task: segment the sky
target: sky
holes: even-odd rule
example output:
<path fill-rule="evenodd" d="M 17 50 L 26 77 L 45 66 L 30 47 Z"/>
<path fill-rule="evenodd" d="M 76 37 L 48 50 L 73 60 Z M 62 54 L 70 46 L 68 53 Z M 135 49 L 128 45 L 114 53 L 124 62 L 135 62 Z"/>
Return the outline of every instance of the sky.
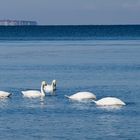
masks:
<path fill-rule="evenodd" d="M 106 25 L 115 24 L 140 24 L 140 0 L 0 0 L 0 19 L 6 19 L 27 20 L 31 20 L 36 21 L 39 23 L 37 24 L 46 25 L 99 25 L 108 24 Z"/>

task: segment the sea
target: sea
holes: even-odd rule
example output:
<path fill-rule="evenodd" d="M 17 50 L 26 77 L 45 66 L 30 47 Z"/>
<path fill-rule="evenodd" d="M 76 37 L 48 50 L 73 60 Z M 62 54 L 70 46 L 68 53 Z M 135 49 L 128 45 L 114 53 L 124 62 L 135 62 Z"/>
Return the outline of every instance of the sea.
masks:
<path fill-rule="evenodd" d="M 12 93 L 11 97 L 4 99 L 0 99 L 0 140 L 139 140 L 140 138 L 140 54 L 140 25 L 97 25 L 76 26 L 57 25 L 53 26 L 0 26 L 0 90 Z M 120 99 L 126 103 L 126 105 L 121 107 L 99 107 L 94 102 L 88 101 L 81 102 L 68 100 L 64 95 L 72 95 L 81 91 L 86 91 L 94 93 L 98 100 L 105 97 L 115 97 Z M 46 97 L 36 99 L 23 97 L 21 91 L 31 89 L 40 91 L 41 82 L 45 80 L 49 85 L 53 79 L 57 79 L 57 88 L 54 95 L 47 94 Z"/>

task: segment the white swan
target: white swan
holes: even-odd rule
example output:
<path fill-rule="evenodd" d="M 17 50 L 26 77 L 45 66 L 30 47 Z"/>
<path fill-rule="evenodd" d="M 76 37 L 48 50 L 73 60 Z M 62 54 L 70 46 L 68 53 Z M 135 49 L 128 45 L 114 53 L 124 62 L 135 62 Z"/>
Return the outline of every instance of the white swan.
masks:
<path fill-rule="evenodd" d="M 113 97 L 107 97 L 103 98 L 97 101 L 94 100 L 92 101 L 96 103 L 96 105 L 101 106 L 119 106 L 126 105 L 124 102 L 117 98 Z"/>
<path fill-rule="evenodd" d="M 46 84 L 44 87 L 44 91 L 47 93 L 53 93 L 56 89 L 56 80 L 53 80 L 51 84 L 52 85 Z"/>
<path fill-rule="evenodd" d="M 0 91 L 0 98 L 6 98 L 11 96 L 11 93 L 3 91 Z"/>
<path fill-rule="evenodd" d="M 68 99 L 80 101 L 85 100 L 96 99 L 96 97 L 93 93 L 89 92 L 80 92 L 76 93 L 70 96 L 65 95 L 65 97 L 70 98 Z"/>
<path fill-rule="evenodd" d="M 46 82 L 44 81 L 42 81 L 41 88 L 41 92 L 37 90 L 32 90 L 22 91 L 23 96 L 26 97 L 30 98 L 43 97 L 45 96 L 44 88 L 46 84 Z"/>

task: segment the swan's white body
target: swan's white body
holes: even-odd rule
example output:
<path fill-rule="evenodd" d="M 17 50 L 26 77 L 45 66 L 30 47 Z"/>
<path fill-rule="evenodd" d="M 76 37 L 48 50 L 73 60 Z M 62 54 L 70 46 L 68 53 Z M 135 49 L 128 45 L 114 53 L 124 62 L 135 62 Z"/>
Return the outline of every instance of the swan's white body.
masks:
<path fill-rule="evenodd" d="M 23 96 L 30 98 L 42 97 L 46 95 L 41 94 L 41 92 L 36 90 L 29 90 L 27 91 L 22 91 Z"/>
<path fill-rule="evenodd" d="M 5 98 L 10 97 L 11 93 L 3 91 L 0 91 L 0 98 Z"/>
<path fill-rule="evenodd" d="M 106 97 L 101 99 L 97 101 L 92 100 L 94 101 L 93 102 L 97 103 L 96 104 L 96 105 L 101 106 L 119 106 L 126 105 L 124 102 L 117 98 L 113 97 Z"/>
<path fill-rule="evenodd" d="M 56 80 L 53 80 L 51 84 L 52 85 L 46 84 L 44 87 L 44 91 L 47 93 L 53 93 L 56 89 Z"/>
<path fill-rule="evenodd" d="M 44 97 L 45 96 L 44 87 L 46 84 L 46 83 L 44 80 L 41 85 L 41 91 L 33 90 L 22 91 L 23 96 L 26 97 L 31 98 Z"/>
<path fill-rule="evenodd" d="M 77 93 L 76 93 L 70 96 L 65 95 L 66 97 L 72 100 L 77 100 L 78 101 L 85 100 L 96 99 L 96 97 L 93 93 L 89 92 L 79 92 Z"/>

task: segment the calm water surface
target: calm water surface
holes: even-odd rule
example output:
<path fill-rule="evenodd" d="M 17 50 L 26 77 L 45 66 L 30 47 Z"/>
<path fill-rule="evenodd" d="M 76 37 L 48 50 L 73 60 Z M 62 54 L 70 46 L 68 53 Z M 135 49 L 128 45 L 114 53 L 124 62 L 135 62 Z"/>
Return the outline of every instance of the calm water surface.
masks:
<path fill-rule="evenodd" d="M 10 139 L 19 140 L 27 139 L 30 140 L 59 140 L 57 139 L 66 140 L 91 140 L 95 139 L 104 140 L 116 140 L 121 139 L 128 140 L 138 140 L 140 136 L 140 87 L 140 40 L 105 40 L 95 40 L 91 41 L 0 41 L 0 90 L 11 92 L 12 94 L 11 98 L 3 100 L 0 100 L 0 139 L 12 140 Z M 95 93 L 98 99 L 108 96 L 114 96 L 123 100 L 127 105 L 120 108 L 99 108 L 93 103 L 83 102 L 85 103 L 71 102 L 64 97 L 65 94 L 70 95 L 79 91 L 89 91 Z M 34 89 L 40 90 L 40 84 L 42 80 L 46 80 L 49 84 L 54 78 L 58 81 L 57 85 L 56 96 L 47 96 L 43 99 L 32 99 L 22 98 L 21 90 Z"/>

